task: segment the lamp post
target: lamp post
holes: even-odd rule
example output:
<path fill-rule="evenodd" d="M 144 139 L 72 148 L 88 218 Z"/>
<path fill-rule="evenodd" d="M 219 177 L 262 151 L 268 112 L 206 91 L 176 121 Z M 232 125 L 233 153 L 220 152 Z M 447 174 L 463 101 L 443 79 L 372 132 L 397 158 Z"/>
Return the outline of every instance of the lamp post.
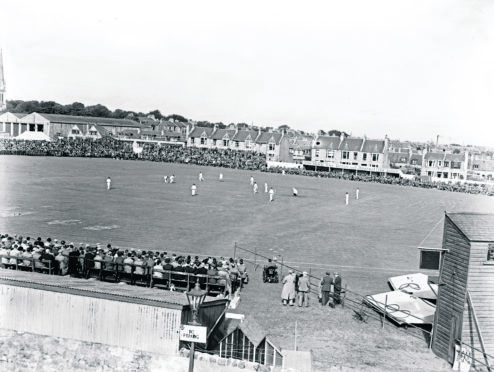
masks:
<path fill-rule="evenodd" d="M 186 293 L 187 299 L 192 311 L 192 321 L 189 322 L 189 325 L 197 326 L 201 325 L 198 319 L 198 313 L 200 307 L 204 301 L 208 292 L 200 289 L 199 281 L 197 281 L 194 288 Z M 191 341 L 191 344 L 189 356 L 189 372 L 193 372 L 194 366 L 194 358 L 195 342 Z"/>

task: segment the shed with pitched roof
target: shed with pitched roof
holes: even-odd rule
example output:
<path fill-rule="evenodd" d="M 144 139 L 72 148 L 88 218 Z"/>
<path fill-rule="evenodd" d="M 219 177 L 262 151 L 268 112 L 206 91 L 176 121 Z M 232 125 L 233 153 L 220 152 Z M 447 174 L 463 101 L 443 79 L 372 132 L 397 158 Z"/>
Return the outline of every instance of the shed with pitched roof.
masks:
<path fill-rule="evenodd" d="M 215 351 L 220 357 L 231 358 L 253 362 L 269 366 L 283 366 L 283 355 L 281 350 L 271 342 L 264 328 L 252 317 L 246 316 L 244 320 L 232 319 L 226 319 L 224 323 L 223 330 L 224 337 L 219 342 Z"/>
<path fill-rule="evenodd" d="M 432 339 L 432 349 L 435 354 L 452 363 L 457 355 L 459 350 L 477 365 L 493 363 L 494 345 L 494 214 L 462 213 L 446 213 L 444 222 L 443 249 L 439 279 L 439 287 Z M 491 358 L 485 356 L 490 353 Z"/>

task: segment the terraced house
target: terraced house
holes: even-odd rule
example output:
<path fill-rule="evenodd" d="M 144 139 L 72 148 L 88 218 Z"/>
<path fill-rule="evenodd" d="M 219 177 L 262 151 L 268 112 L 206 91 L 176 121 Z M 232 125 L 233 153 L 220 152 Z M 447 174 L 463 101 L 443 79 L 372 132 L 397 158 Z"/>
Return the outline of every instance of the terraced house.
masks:
<path fill-rule="evenodd" d="M 424 151 L 422 163 L 421 176 L 427 177 L 432 181 L 458 181 L 467 179 L 468 167 L 468 152 L 457 154 L 443 151 L 437 152 L 430 152 Z"/>
<path fill-rule="evenodd" d="M 304 162 L 304 166 L 308 169 L 331 170 L 339 170 L 353 172 L 365 172 L 370 173 L 374 172 L 387 173 L 398 171 L 389 168 L 388 153 L 388 142 L 387 138 L 383 140 L 373 140 L 365 138 L 360 138 L 328 136 L 319 136 L 313 141 L 312 152 L 312 160 Z"/>

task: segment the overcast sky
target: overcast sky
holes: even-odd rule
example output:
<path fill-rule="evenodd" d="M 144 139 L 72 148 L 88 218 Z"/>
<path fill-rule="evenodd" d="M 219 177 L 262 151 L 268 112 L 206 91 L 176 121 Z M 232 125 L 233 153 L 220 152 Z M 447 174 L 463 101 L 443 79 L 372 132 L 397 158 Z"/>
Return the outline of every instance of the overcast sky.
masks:
<path fill-rule="evenodd" d="M 8 99 L 53 100 L 64 104 L 79 101 L 87 105 L 101 103 L 112 109 L 118 108 L 147 112 L 156 108 L 165 114 L 178 113 L 195 120 L 251 123 L 267 126 L 287 125 L 308 131 L 341 129 L 358 136 L 381 138 L 386 134 L 393 139 L 429 140 L 440 134 L 440 141 L 494 146 L 494 0 L 419 0 L 403 1 L 349 0 L 314 2 L 268 1 L 131 1 L 0 1 L 0 46 L 3 50 Z"/>

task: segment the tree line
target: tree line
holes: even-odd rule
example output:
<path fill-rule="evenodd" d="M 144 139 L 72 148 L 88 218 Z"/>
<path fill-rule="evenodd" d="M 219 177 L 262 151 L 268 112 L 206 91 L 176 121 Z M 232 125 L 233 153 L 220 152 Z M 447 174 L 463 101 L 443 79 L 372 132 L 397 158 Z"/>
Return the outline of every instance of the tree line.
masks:
<path fill-rule="evenodd" d="M 183 116 L 178 114 L 164 115 L 157 109 L 147 113 L 117 109 L 113 111 L 100 104 L 86 106 L 82 103 L 76 102 L 66 105 L 60 104 L 54 101 L 42 101 L 32 100 L 28 101 L 18 100 L 7 100 L 6 112 L 29 114 L 35 112 L 42 114 L 54 114 L 79 116 L 99 117 L 121 119 L 128 119 L 140 122 L 142 118 L 152 116 L 157 120 L 188 122 L 190 121 Z M 263 130 L 275 129 L 286 132 L 291 129 L 288 125 L 283 124 L 276 128 L 271 127 L 251 126 L 246 123 L 235 123 L 238 128 L 247 128 L 252 127 L 256 129 L 259 128 Z M 204 127 L 216 127 L 222 129 L 226 128 L 228 125 L 222 122 L 197 121 L 196 125 Z M 347 137 L 348 133 L 337 130 L 328 130 L 330 131 L 319 130 L 318 135 L 330 135 L 339 136 L 343 134 Z M 305 134 L 305 132 L 299 130 L 298 133 Z"/>

